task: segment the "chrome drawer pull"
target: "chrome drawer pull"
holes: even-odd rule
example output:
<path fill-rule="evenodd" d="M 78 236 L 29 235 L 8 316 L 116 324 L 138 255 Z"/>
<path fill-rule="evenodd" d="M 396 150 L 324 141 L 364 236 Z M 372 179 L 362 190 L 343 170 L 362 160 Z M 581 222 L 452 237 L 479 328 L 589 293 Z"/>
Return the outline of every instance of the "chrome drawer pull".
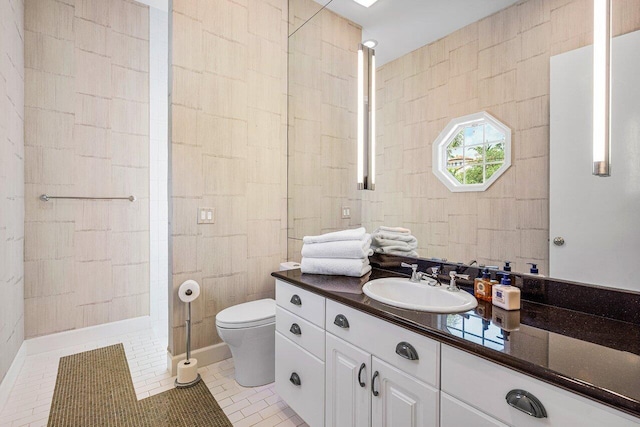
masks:
<path fill-rule="evenodd" d="M 347 319 L 344 315 L 340 314 L 339 314 L 335 317 L 334 322 L 334 324 L 339 327 L 344 329 L 348 329 L 349 327 L 349 323 Z"/>
<path fill-rule="evenodd" d="M 523 390 L 515 389 L 508 392 L 505 398 L 509 405 L 531 416 L 538 418 L 546 418 L 547 414 L 543 404 L 533 395 Z"/>
<path fill-rule="evenodd" d="M 379 372 L 377 371 L 374 372 L 372 379 L 372 392 L 373 396 L 378 396 L 379 394 L 379 392 L 375 390 L 375 379 L 379 376 Z"/>
<path fill-rule="evenodd" d="M 294 372 L 294 373 L 291 374 L 290 378 L 290 382 L 296 386 L 301 386 L 301 382 L 300 378 L 298 374 Z"/>
<path fill-rule="evenodd" d="M 409 360 L 419 360 L 418 354 L 416 350 L 412 345 L 407 342 L 399 342 L 396 347 L 396 353 L 402 357 Z"/>
<path fill-rule="evenodd" d="M 301 330 L 300 326 L 296 323 L 293 323 L 291 326 L 290 331 L 292 334 L 297 335 L 301 335 Z"/>
<path fill-rule="evenodd" d="M 291 297 L 290 302 L 293 304 L 297 306 L 301 306 L 302 305 L 301 298 L 296 294 L 295 294 Z"/>
<path fill-rule="evenodd" d="M 362 381 L 361 376 L 366 366 L 365 363 L 362 363 L 359 369 L 358 376 L 358 382 L 359 384 L 363 389 L 366 385 L 366 383 Z"/>

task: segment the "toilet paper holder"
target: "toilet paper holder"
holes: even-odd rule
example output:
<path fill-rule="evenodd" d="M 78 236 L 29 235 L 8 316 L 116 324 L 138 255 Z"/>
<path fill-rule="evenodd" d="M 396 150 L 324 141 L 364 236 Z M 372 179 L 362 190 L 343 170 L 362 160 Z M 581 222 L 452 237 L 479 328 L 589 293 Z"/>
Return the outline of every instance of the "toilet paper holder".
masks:
<path fill-rule="evenodd" d="M 191 359 L 191 302 L 195 300 L 200 294 L 200 285 L 194 280 L 186 280 L 180 287 L 178 291 L 178 295 L 181 300 L 186 303 L 188 312 L 186 322 L 186 360 L 182 361 L 178 364 L 178 375 L 174 383 L 176 388 L 186 388 L 194 386 L 201 381 L 201 377 L 197 370 L 197 359 Z M 195 371 L 196 375 L 192 375 Z"/>

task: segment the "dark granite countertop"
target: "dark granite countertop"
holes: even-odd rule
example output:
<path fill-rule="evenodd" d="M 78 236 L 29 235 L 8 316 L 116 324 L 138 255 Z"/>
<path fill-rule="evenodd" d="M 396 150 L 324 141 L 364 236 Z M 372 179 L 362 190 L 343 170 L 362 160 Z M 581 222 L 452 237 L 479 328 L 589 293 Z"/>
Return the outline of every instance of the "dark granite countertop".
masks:
<path fill-rule="evenodd" d="M 362 286 L 369 280 L 386 277 L 407 277 L 390 271 L 375 268 L 362 278 L 301 274 L 300 270 L 274 272 L 272 276 L 444 343 L 463 350 L 640 418 L 640 325 L 535 302 L 523 301 L 520 311 L 507 312 L 480 300 L 476 309 L 460 314 L 436 314 L 395 308 L 370 299 L 362 291 Z M 463 290 L 472 293 L 472 288 L 461 286 Z"/>

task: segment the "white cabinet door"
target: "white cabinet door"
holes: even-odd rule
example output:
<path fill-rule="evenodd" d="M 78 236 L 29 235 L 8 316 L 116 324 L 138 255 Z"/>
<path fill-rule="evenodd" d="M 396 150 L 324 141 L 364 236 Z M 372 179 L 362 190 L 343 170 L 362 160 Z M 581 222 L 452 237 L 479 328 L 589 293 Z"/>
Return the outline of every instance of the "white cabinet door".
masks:
<path fill-rule="evenodd" d="M 460 427 L 464 426 L 483 427 L 507 427 L 507 425 L 456 399 L 443 392 L 441 394 L 441 420 L 440 427 Z"/>
<path fill-rule="evenodd" d="M 326 427 L 368 427 L 370 423 L 371 404 L 370 389 L 371 363 L 371 355 L 356 347 L 332 335 L 326 333 L 326 344 L 326 423 Z"/>
<path fill-rule="evenodd" d="M 373 357 L 372 367 L 373 371 L 372 382 L 372 427 L 423 427 L 438 426 L 439 416 L 439 391 L 408 375 L 396 368 L 378 359 Z"/>
<path fill-rule="evenodd" d="M 325 364 L 314 356 L 276 331 L 275 338 L 276 362 L 275 367 L 275 383 L 276 393 L 311 427 L 324 427 L 324 415 L 325 411 L 323 400 L 325 394 L 324 383 Z"/>

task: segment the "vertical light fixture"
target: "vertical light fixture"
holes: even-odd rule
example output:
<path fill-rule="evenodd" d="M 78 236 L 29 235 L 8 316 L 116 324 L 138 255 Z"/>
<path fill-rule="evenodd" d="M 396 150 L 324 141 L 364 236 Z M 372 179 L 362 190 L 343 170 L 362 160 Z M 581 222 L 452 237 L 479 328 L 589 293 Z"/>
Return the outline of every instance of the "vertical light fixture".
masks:
<path fill-rule="evenodd" d="M 357 94 L 358 98 L 357 119 L 357 177 L 358 189 L 363 190 L 375 190 L 375 50 L 360 43 L 358 50 L 358 87 Z"/>
<path fill-rule="evenodd" d="M 593 175 L 605 177 L 610 175 L 610 107 L 611 85 L 611 63 L 610 59 L 611 49 L 611 8 L 612 0 L 594 0 L 594 42 L 593 75 Z"/>

